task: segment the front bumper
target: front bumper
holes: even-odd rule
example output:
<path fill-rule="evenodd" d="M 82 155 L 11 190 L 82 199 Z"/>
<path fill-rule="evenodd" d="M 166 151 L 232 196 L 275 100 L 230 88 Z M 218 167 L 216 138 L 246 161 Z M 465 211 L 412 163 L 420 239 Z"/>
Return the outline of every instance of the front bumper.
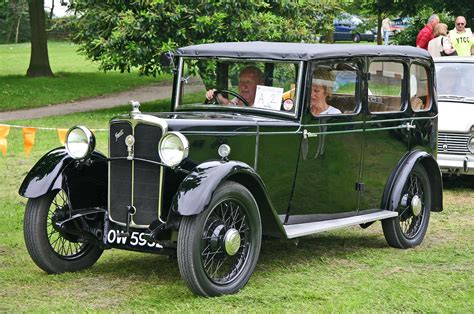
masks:
<path fill-rule="evenodd" d="M 474 154 L 465 155 L 445 154 L 438 154 L 437 159 L 440 168 L 443 173 L 447 173 L 469 175 L 474 175 Z"/>

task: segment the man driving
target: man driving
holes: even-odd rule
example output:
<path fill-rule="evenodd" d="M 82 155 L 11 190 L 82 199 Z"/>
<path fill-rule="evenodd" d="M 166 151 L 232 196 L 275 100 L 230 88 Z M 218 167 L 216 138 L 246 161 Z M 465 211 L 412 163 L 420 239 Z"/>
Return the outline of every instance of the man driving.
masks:
<path fill-rule="evenodd" d="M 258 68 L 254 66 L 247 66 L 241 70 L 239 77 L 239 82 L 238 87 L 239 93 L 247 102 L 249 106 L 253 106 L 255 99 L 257 85 L 264 85 L 263 75 L 262 71 Z M 242 101 L 236 97 L 232 99 L 228 99 L 219 93 L 215 94 L 216 89 L 211 89 L 206 92 L 206 99 L 211 100 L 215 97 L 219 103 L 229 105 L 243 105 Z"/>

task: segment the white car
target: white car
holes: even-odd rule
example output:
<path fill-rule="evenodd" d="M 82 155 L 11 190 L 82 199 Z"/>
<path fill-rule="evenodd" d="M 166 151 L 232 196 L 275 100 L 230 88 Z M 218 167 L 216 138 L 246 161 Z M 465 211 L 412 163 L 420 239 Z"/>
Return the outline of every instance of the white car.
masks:
<path fill-rule="evenodd" d="M 439 111 L 438 130 L 438 162 L 442 172 L 448 174 L 467 174 L 474 175 L 474 56 L 469 57 L 445 57 L 435 58 L 437 89 Z"/>

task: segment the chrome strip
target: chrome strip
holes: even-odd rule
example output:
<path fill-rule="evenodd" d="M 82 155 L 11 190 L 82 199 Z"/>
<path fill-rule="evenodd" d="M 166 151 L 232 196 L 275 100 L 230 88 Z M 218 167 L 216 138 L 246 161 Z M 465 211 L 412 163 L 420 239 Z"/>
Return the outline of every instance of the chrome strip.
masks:
<path fill-rule="evenodd" d="M 254 168 L 256 172 L 257 170 L 258 161 L 259 149 L 259 139 L 260 135 L 259 130 L 259 125 L 257 122 L 257 130 L 255 142 L 255 151 Z"/>
<path fill-rule="evenodd" d="M 371 120 L 365 121 L 367 124 L 372 123 L 383 123 L 388 122 L 405 121 L 426 120 L 431 120 L 436 119 L 438 115 L 430 117 L 415 117 L 391 119 L 375 120 Z M 306 124 L 305 127 L 316 126 L 333 126 L 350 125 L 364 124 L 364 121 L 353 121 L 351 122 L 346 122 L 326 123 L 310 124 Z M 329 117 L 335 117 L 333 115 Z"/>
<path fill-rule="evenodd" d="M 177 107 L 178 109 L 180 99 L 182 82 L 181 83 L 181 79 L 183 72 L 183 67 L 184 61 L 183 57 L 181 57 L 179 58 L 178 67 L 178 73 L 176 74 L 174 74 L 178 76 L 176 88 L 174 92 L 175 92 L 175 99 L 174 110 L 176 111 Z"/>
<path fill-rule="evenodd" d="M 294 134 L 298 134 L 299 132 L 298 131 L 286 132 L 253 132 L 255 131 L 247 132 L 242 132 L 238 131 L 232 132 L 210 131 L 183 131 L 182 134 L 191 135 L 207 135 L 211 136 L 222 135 L 241 135 L 254 136 L 259 134 L 262 135 L 277 135 Z"/>

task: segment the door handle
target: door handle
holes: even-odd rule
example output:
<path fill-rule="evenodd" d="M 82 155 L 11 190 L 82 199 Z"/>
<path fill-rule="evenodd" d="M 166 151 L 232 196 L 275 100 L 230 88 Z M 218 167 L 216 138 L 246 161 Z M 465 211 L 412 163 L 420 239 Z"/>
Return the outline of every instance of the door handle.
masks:
<path fill-rule="evenodd" d="M 305 129 L 303 131 L 303 138 L 306 139 L 312 137 L 317 137 L 318 135 L 317 133 L 313 133 L 309 132 Z"/>

